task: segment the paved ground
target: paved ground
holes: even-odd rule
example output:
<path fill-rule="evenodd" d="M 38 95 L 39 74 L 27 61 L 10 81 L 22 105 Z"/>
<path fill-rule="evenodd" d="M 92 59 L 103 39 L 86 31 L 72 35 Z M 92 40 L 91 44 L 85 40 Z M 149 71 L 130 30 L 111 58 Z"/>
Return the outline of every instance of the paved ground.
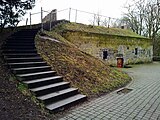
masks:
<path fill-rule="evenodd" d="M 117 90 L 107 95 L 101 97 L 85 104 L 77 108 L 70 111 L 67 115 L 60 119 L 61 120 L 113 120 L 133 120 L 131 119 L 138 120 L 160 120 L 160 63 L 156 62 L 152 63 L 154 64 L 140 65 L 134 66 L 133 68 L 123 69 L 123 70 L 128 72 L 132 77 L 133 75 L 133 79 L 132 83 L 127 86 L 127 88 L 133 89 L 133 90 L 126 94 L 117 94 Z"/>

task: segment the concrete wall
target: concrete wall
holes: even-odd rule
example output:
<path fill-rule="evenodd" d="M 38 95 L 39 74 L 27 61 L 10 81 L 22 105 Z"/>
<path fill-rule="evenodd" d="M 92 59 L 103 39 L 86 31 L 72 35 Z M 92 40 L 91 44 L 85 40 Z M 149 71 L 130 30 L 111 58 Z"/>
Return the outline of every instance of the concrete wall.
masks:
<path fill-rule="evenodd" d="M 118 36 L 94 33 L 89 33 L 74 31 L 68 31 L 64 33 L 63 32 L 63 37 L 64 37 L 69 41 L 73 43 L 80 49 L 85 52 L 90 54 L 96 57 L 104 60 L 110 64 L 111 65 L 116 65 L 117 63 L 117 57 L 123 57 L 124 59 L 124 63 L 127 64 L 132 64 L 144 62 L 152 62 L 153 52 L 153 48 L 151 40 L 146 38 L 138 38 L 130 37 Z M 106 51 L 108 52 L 103 52 Z M 107 54 L 107 58 L 106 56 Z"/>
<path fill-rule="evenodd" d="M 51 19 L 51 23 L 52 22 L 57 20 L 57 10 L 55 9 L 53 10 L 42 19 L 43 23 L 50 22 Z"/>

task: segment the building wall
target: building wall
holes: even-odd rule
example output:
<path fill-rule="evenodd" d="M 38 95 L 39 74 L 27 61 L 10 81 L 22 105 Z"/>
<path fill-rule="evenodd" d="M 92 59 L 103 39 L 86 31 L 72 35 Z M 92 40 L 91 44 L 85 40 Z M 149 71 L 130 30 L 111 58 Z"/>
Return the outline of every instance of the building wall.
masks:
<path fill-rule="evenodd" d="M 57 10 L 55 9 L 53 10 L 42 19 L 43 23 L 56 21 L 57 19 Z"/>
<path fill-rule="evenodd" d="M 63 33 L 63 37 L 64 37 L 68 40 L 73 43 L 80 49 L 83 51 L 96 57 L 104 60 L 110 64 L 111 65 L 116 65 L 117 63 L 117 57 L 123 57 L 125 65 L 126 64 L 132 64 L 144 62 L 152 62 L 153 52 L 153 48 L 151 40 L 146 38 L 138 38 L 130 37 L 118 36 L 94 33 L 76 32 L 71 31 L 69 32 L 70 31 Z"/>

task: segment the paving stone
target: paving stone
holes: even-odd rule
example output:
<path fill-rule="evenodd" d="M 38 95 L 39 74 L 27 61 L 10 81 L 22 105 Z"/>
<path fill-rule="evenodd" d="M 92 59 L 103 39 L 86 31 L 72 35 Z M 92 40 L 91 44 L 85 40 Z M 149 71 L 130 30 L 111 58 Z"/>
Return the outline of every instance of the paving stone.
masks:
<path fill-rule="evenodd" d="M 61 118 L 58 120 L 67 120 L 65 118 Z"/>
<path fill-rule="evenodd" d="M 103 117 L 103 120 L 111 120 L 111 117 L 110 116 L 107 116 Z"/>
<path fill-rule="evenodd" d="M 84 120 L 82 118 L 78 118 L 75 120 Z"/>
<path fill-rule="evenodd" d="M 120 95 L 115 92 L 113 92 L 107 95 L 102 96 L 99 98 L 87 103 L 83 106 L 76 109 L 75 111 L 81 111 L 79 112 L 75 112 L 74 115 L 79 114 L 84 116 L 84 119 L 88 119 L 89 120 L 93 119 L 98 120 L 100 119 L 105 120 L 113 119 L 124 120 L 130 120 L 135 119 L 140 120 L 140 119 L 144 120 L 155 119 L 160 120 L 160 79 L 159 81 L 160 75 L 158 71 L 160 71 L 160 63 L 152 63 L 154 64 L 136 66 L 135 68 L 127 69 L 126 72 L 129 72 L 130 75 L 135 76 L 133 83 L 130 85 L 126 87 L 131 88 L 133 88 L 133 90 L 127 94 L 123 95 L 123 94 Z M 73 115 L 69 116 L 72 117 L 72 116 Z"/>

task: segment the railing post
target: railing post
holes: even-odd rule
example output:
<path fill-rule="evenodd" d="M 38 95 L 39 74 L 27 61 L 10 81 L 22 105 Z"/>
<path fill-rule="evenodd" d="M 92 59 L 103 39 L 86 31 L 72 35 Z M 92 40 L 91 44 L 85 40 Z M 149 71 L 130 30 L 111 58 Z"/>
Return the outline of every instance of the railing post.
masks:
<path fill-rule="evenodd" d="M 51 22 L 52 14 L 52 10 L 50 14 L 50 20 L 49 29 L 51 32 Z"/>
<path fill-rule="evenodd" d="M 43 31 L 43 10 L 41 6 L 41 31 Z"/>
<path fill-rule="evenodd" d="M 28 21 L 28 17 L 26 20 L 26 29 L 27 27 Z"/>
<path fill-rule="evenodd" d="M 76 8 L 75 19 L 75 24 L 77 20 L 77 10 Z"/>
<path fill-rule="evenodd" d="M 94 14 L 93 27 L 95 24 L 96 14 Z"/>
<path fill-rule="evenodd" d="M 70 22 L 71 12 L 71 8 L 69 8 L 69 20 Z"/>
<path fill-rule="evenodd" d="M 30 13 L 30 29 L 31 27 L 31 11 Z"/>
<path fill-rule="evenodd" d="M 110 19 L 112 18 L 109 17 L 108 25 L 108 29 L 110 26 Z"/>

